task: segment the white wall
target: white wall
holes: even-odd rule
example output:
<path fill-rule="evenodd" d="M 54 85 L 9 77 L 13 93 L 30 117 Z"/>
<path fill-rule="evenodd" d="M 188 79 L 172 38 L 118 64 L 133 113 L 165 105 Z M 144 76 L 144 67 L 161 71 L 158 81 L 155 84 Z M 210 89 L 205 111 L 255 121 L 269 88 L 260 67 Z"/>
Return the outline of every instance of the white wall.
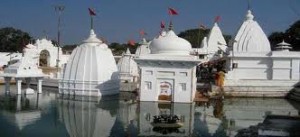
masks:
<path fill-rule="evenodd" d="M 226 76 L 226 79 L 240 80 L 245 79 L 256 80 L 254 79 L 265 80 L 300 80 L 300 52 L 290 52 L 274 51 L 270 54 L 267 54 L 263 56 L 262 54 L 258 55 L 256 55 L 249 53 L 245 53 L 242 55 L 237 55 L 232 58 L 232 55 L 229 57 L 227 65 L 228 72 Z M 235 68 L 232 68 L 232 63 L 237 63 L 239 67 Z"/>
<path fill-rule="evenodd" d="M 173 88 L 173 101 L 176 102 L 192 102 L 193 100 L 196 89 L 196 85 L 191 83 L 195 82 L 195 79 L 193 79 L 193 76 L 195 76 L 195 71 L 191 71 L 194 69 L 182 68 L 165 68 L 153 67 L 147 66 L 149 67 L 139 67 L 141 68 L 141 72 L 142 78 L 141 76 L 140 100 L 143 101 L 157 101 L 160 93 L 160 82 L 166 81 L 172 84 L 173 85 L 172 90 Z M 182 86 L 181 88 L 180 83 L 182 83 L 186 84 L 186 90 L 182 92 Z M 147 89 L 147 85 L 146 84 L 147 82 L 151 82 L 151 89 Z"/>

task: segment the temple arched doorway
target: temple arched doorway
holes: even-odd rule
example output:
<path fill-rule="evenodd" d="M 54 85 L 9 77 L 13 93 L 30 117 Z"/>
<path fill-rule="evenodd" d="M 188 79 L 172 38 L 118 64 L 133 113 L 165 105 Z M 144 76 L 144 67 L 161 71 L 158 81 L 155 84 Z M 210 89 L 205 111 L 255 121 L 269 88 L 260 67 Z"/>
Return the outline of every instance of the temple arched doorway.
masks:
<path fill-rule="evenodd" d="M 43 50 L 40 52 L 39 61 L 39 66 L 42 67 L 46 67 L 50 66 L 50 54 L 48 50 Z"/>

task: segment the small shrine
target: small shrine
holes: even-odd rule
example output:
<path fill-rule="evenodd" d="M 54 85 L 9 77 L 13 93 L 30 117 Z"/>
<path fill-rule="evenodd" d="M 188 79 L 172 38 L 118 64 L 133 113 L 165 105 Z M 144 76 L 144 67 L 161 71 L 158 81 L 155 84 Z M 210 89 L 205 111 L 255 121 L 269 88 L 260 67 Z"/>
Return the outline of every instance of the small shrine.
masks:
<path fill-rule="evenodd" d="M 196 92 L 196 65 L 200 63 L 200 61 L 197 56 L 190 55 L 191 48 L 191 44 L 186 40 L 177 36 L 172 28 L 172 24 L 170 22 L 170 29 L 165 33 L 162 32 L 158 37 L 153 39 L 149 47 L 151 52 L 150 54 L 142 55 L 134 59 L 140 68 L 140 76 L 141 76 L 139 92 L 140 92 L 140 101 L 156 101 L 179 102 L 193 102 L 194 97 Z"/>
<path fill-rule="evenodd" d="M 277 44 L 277 47 L 274 48 L 278 51 L 284 51 L 288 52 L 291 48 L 292 50 L 291 44 L 287 43 L 283 40 L 282 42 Z"/>
<path fill-rule="evenodd" d="M 4 70 L 4 74 L 3 72 L 0 76 L 4 77 L 5 83 L 5 90 L 6 92 L 10 92 L 10 81 L 14 78 L 16 82 L 17 88 L 17 94 L 21 94 L 22 88 L 22 81 L 25 80 L 26 84 L 25 94 L 33 94 L 34 90 L 30 88 L 30 83 L 33 78 L 35 78 L 38 82 L 37 86 L 38 92 L 38 93 L 42 93 L 42 82 L 44 75 L 41 69 L 39 69 L 37 63 L 36 65 L 35 59 L 38 58 L 38 51 L 34 45 L 30 44 L 27 44 L 23 51 L 24 53 L 20 60 L 13 64 L 11 64 L 6 68 Z"/>
<path fill-rule="evenodd" d="M 144 37 L 140 43 L 139 42 L 140 46 L 136 49 L 135 56 L 139 57 L 137 56 L 140 56 L 146 54 L 150 54 L 150 50 L 149 46 L 151 42 L 147 42 L 147 41 Z"/>
<path fill-rule="evenodd" d="M 131 54 L 129 49 L 127 48 L 126 52 L 122 55 L 121 59 L 119 60 L 117 65 L 118 67 L 120 78 L 121 82 L 126 82 L 124 83 L 133 82 L 137 82 L 138 80 L 139 75 L 138 71 L 138 67 L 136 63 L 133 58 L 134 58 L 134 55 Z"/>

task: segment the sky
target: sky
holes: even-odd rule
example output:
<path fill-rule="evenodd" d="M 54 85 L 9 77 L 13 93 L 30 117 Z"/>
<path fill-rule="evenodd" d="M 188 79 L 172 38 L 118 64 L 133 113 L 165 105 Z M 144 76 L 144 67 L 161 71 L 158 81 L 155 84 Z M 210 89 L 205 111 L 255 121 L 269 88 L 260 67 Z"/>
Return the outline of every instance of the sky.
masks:
<path fill-rule="evenodd" d="M 170 18 L 168 14 L 168 6 L 176 9 L 179 15 L 173 17 L 174 30 L 177 34 L 188 29 L 197 28 L 199 24 L 203 24 L 209 28 L 213 25 L 214 19 L 217 15 L 221 17 L 219 24 L 223 34 L 235 35 L 244 19 L 248 5 L 248 0 L 0 0 L 0 28 L 5 27 L 13 27 L 28 32 L 34 39 L 46 37 L 56 40 L 57 36 L 58 13 L 54 9 L 55 5 L 64 5 L 65 9 L 61 15 L 61 41 L 62 45 L 69 44 L 79 44 L 88 37 L 90 29 L 90 19 L 88 9 L 90 7 L 95 9 L 97 14 L 94 19 L 94 29 L 98 37 L 104 38 L 108 43 L 117 42 L 124 43 L 131 39 L 138 41 L 140 40 L 139 31 L 144 30 L 147 34 L 146 39 L 152 39 L 159 34 L 161 21 L 169 22 Z M 255 19 L 261 26 L 267 35 L 275 31 L 285 31 L 291 24 L 300 19 L 300 0 L 250 0 L 250 7 L 255 17 Z"/>

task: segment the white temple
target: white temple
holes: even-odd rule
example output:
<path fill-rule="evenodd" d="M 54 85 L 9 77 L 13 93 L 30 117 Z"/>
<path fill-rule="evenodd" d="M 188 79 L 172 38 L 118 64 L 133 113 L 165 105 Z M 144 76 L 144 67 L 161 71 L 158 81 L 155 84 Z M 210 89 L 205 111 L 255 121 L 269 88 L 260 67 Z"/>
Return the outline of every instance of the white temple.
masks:
<path fill-rule="evenodd" d="M 151 42 L 147 42 L 147 41 L 144 37 L 140 43 L 139 42 L 140 46 L 136 49 L 135 56 L 142 56 L 140 55 L 150 54 L 150 50 L 149 46 Z"/>
<path fill-rule="evenodd" d="M 119 74 L 121 82 L 137 82 L 139 76 L 138 67 L 136 63 L 133 58 L 134 58 L 134 55 L 131 54 L 129 49 L 127 48 L 126 52 L 123 54 L 121 58 L 118 62 L 117 67 L 118 65 Z"/>
<path fill-rule="evenodd" d="M 64 94 L 75 95 L 98 96 L 115 94 L 119 94 L 119 75 L 116 63 L 111 51 L 106 44 L 96 37 L 96 35 L 92 29 L 90 35 L 88 39 L 84 40 L 82 44 L 74 49 L 67 63 L 63 69 L 61 81 L 60 79 L 59 84 L 59 93 Z"/>
<path fill-rule="evenodd" d="M 65 58 L 65 56 L 63 56 L 61 48 L 54 45 L 51 40 L 48 40 L 45 38 L 41 39 L 37 39 L 35 44 L 34 44 L 37 48 L 40 55 L 39 61 L 38 59 L 39 66 L 52 67 L 56 67 L 57 65 L 57 59 L 59 55 L 59 67 L 66 62 L 68 58 Z M 59 50 L 59 54 L 58 52 Z"/>
<path fill-rule="evenodd" d="M 29 86 L 32 79 L 32 78 L 36 78 L 38 82 L 38 93 L 42 93 L 42 80 L 45 75 L 43 74 L 41 69 L 39 69 L 36 61 L 35 61 L 38 56 L 38 52 L 35 46 L 31 44 L 28 44 L 24 50 L 24 56 L 19 60 L 15 63 L 10 65 L 6 68 L 4 69 L 4 73 L 0 74 L 1 77 L 4 77 L 5 82 L 6 86 L 5 87 L 5 91 L 8 92 L 10 91 L 10 85 L 9 85 L 12 78 L 14 78 L 16 82 L 17 86 L 17 94 L 21 94 L 21 89 L 22 91 L 21 84 L 22 81 L 24 78 L 27 85 L 25 92 L 27 94 L 33 94 L 33 90 Z"/>
<path fill-rule="evenodd" d="M 231 46 L 232 50 L 230 52 L 228 56 L 227 65 L 227 69 L 228 73 L 226 74 L 225 83 L 225 90 L 229 95 L 246 96 L 278 96 L 282 97 L 286 95 L 300 79 L 300 52 L 286 52 L 286 50 L 272 51 L 267 37 L 259 25 L 254 19 L 252 12 L 248 10 L 246 17 L 235 37 L 232 45 Z"/>
<path fill-rule="evenodd" d="M 140 75 L 141 73 L 140 88 L 140 101 L 160 101 L 183 102 L 193 102 L 196 90 L 196 75 L 195 66 L 200 62 L 196 56 L 190 55 L 191 45 L 188 41 L 177 36 L 171 28 L 167 33 L 163 33 L 158 37 L 153 39 L 150 45 L 150 49 L 151 53 L 149 54 L 139 56 L 135 60 L 138 64 L 141 70 Z"/>
<path fill-rule="evenodd" d="M 206 38 L 205 36 L 201 43 L 200 48 L 193 48 L 192 53 L 193 54 L 203 55 L 204 56 L 204 60 L 207 61 L 215 60 L 220 58 L 224 56 L 223 55 L 222 53 L 226 52 L 227 48 L 227 44 L 223 36 L 222 32 L 217 23 L 216 21 L 214 24 L 214 25 L 210 31 L 210 32 Z"/>

